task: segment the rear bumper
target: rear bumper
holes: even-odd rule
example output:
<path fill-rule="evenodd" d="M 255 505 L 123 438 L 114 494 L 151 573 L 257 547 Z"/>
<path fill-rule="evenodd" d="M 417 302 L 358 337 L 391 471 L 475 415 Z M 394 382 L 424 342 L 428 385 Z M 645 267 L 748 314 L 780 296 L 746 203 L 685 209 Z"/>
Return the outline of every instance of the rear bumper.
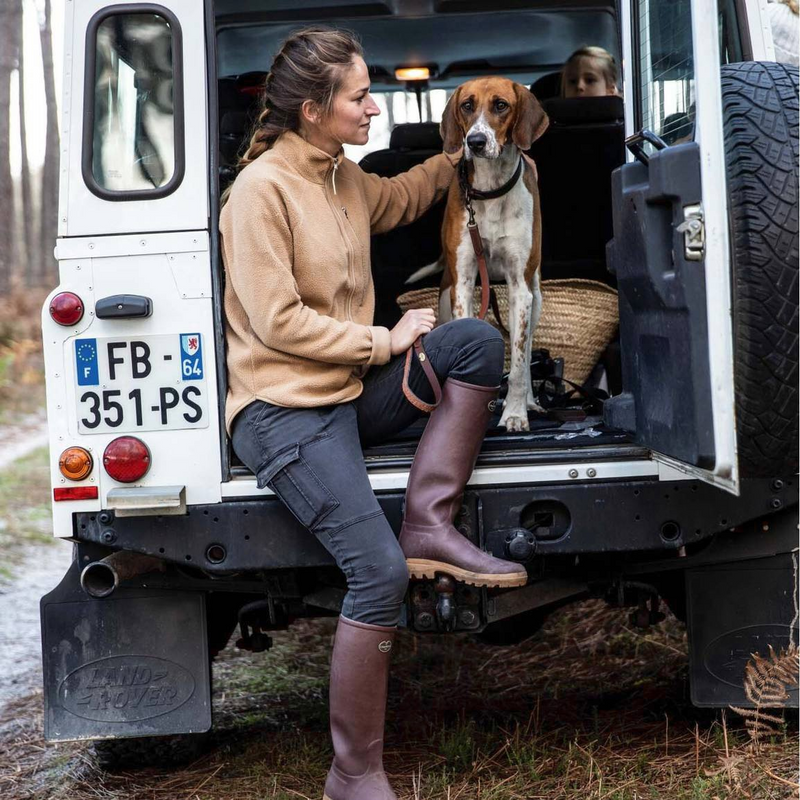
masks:
<path fill-rule="evenodd" d="M 650 479 L 469 487 L 457 523 L 461 532 L 496 556 L 530 564 L 540 555 L 596 554 L 637 551 L 673 551 L 798 503 L 797 484 L 777 486 L 772 480 L 744 481 L 739 498 L 698 481 L 665 481 Z M 73 538 L 78 541 L 153 555 L 170 562 L 200 568 L 211 574 L 227 575 L 232 571 L 267 570 L 332 566 L 334 561 L 314 536 L 301 526 L 273 495 L 231 500 L 217 504 L 190 506 L 184 516 L 117 517 L 110 511 L 74 514 Z M 402 491 L 378 492 L 378 499 L 394 531 L 399 534 L 404 495 Z M 521 545 L 520 536 L 529 542 L 511 553 L 509 535 Z"/>

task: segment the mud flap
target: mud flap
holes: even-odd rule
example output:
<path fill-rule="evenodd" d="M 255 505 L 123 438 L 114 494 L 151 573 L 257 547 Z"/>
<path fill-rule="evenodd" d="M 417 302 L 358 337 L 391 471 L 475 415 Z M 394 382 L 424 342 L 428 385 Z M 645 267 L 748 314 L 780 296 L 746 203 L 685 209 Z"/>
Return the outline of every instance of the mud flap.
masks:
<path fill-rule="evenodd" d="M 79 564 L 74 562 L 57 588 L 42 598 L 40 605 L 42 632 L 45 716 L 43 721 L 47 741 L 153 736 L 208 731 L 211 726 L 210 680 L 204 594 L 120 587 L 108 598 L 98 600 L 88 597 L 79 586 Z"/>
<path fill-rule="evenodd" d="M 755 653 L 768 658 L 770 646 L 778 653 L 797 641 L 797 551 L 704 567 L 687 571 L 687 601 L 690 654 L 691 698 L 694 705 L 708 707 L 722 707 L 726 706 L 753 707 L 745 692 L 745 667 Z M 798 690 L 790 689 L 785 703 L 787 707 L 798 708 Z"/>

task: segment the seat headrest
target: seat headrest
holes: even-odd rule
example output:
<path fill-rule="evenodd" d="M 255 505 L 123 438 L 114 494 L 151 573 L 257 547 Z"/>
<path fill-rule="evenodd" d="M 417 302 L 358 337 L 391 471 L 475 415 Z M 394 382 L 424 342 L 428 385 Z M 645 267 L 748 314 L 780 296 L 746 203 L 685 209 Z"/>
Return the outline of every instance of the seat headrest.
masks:
<path fill-rule="evenodd" d="M 249 113 L 245 111 L 228 111 L 222 117 L 220 124 L 220 135 L 238 136 L 242 137 L 248 132 L 252 125 L 252 121 Z"/>
<path fill-rule="evenodd" d="M 568 98 L 554 98 L 544 101 L 543 105 L 552 125 L 577 125 L 584 124 L 617 122 L 624 119 L 624 106 L 623 99 L 618 96 L 604 96 L 600 97 Z"/>
<path fill-rule="evenodd" d="M 442 150 L 442 141 L 438 123 L 408 123 L 396 125 L 391 133 L 389 149 L 394 150 Z"/>
<path fill-rule="evenodd" d="M 547 74 L 539 78 L 531 85 L 530 90 L 536 97 L 540 101 L 559 96 L 561 91 L 561 71 Z"/>

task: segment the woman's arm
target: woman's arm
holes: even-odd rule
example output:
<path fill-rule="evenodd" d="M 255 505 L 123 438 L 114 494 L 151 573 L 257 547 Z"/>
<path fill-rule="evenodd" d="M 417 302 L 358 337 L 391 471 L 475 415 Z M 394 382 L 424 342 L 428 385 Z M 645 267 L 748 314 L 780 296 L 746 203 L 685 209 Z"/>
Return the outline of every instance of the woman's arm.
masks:
<path fill-rule="evenodd" d="M 449 187 L 455 174 L 454 169 L 460 157 L 460 152 L 453 155 L 439 154 L 401 174 L 391 178 L 385 178 L 369 173 L 362 172 L 364 192 L 370 215 L 371 233 L 382 233 L 400 225 L 411 223 L 422 215 L 437 201 L 442 198 Z"/>
<path fill-rule="evenodd" d="M 319 313 L 304 304 L 292 272 L 292 232 L 288 223 L 286 209 L 278 193 L 269 187 L 251 187 L 250 191 L 232 192 L 220 218 L 220 227 L 226 264 L 226 275 L 249 320 L 253 332 L 267 347 L 302 357 L 329 363 L 358 365 L 387 363 L 391 356 L 390 334 L 387 328 L 363 325 L 350 321 L 341 321 Z"/>

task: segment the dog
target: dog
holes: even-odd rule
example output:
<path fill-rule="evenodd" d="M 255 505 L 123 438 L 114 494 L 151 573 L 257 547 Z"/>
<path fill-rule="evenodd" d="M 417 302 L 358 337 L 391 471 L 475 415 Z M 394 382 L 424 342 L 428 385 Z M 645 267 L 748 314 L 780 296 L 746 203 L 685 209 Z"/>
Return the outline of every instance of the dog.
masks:
<path fill-rule="evenodd" d="M 503 321 L 510 333 L 511 360 L 507 394 L 500 422 L 509 432 L 529 431 L 528 409 L 543 413 L 533 394 L 530 372 L 531 344 L 543 308 L 540 281 L 541 245 L 541 218 L 535 164 L 522 154 L 546 131 L 549 121 L 541 105 L 527 88 L 501 76 L 474 79 L 457 88 L 446 105 L 440 126 L 445 152 L 453 154 L 463 147 L 463 161 L 449 191 L 442 231 L 442 260 L 445 272 L 440 290 L 439 321 L 473 316 L 473 295 L 479 264 L 467 225 L 469 214 L 465 201 L 464 183 L 479 195 L 471 201 L 482 242 L 490 280 L 504 280 L 508 288 L 509 319 Z M 479 193 L 507 188 L 501 196 L 480 200 Z M 408 282 L 438 270 L 436 265 L 419 270 Z"/>

